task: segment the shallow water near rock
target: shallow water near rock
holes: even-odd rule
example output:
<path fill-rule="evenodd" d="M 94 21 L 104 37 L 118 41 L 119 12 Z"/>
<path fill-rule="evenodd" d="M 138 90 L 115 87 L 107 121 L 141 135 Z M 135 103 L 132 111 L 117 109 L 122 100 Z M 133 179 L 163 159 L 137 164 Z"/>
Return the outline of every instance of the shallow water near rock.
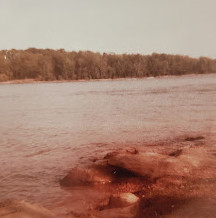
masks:
<path fill-rule="evenodd" d="M 65 206 L 68 199 L 80 199 L 80 205 L 84 204 L 81 195 L 83 191 L 76 190 L 76 198 L 72 197 L 71 192 L 66 189 L 60 187 L 59 182 L 74 166 L 85 166 L 101 158 L 108 152 L 118 148 L 123 148 L 127 146 L 142 147 L 149 145 L 171 146 L 173 141 L 192 143 L 197 144 L 204 143 L 208 144 L 214 141 L 216 133 L 216 75 L 211 75 L 172 77 L 149 79 L 127 79 L 123 80 L 61 83 L 0 85 L 0 163 L 2 167 L 0 174 L 0 201 L 7 199 L 14 198 L 40 204 L 55 211 L 67 211 L 70 206 Z M 93 192 L 89 190 L 89 197 Z M 195 140 L 197 136 L 200 140 Z M 203 135 L 205 139 L 200 138 Z M 211 149 L 213 154 L 215 150 Z"/>

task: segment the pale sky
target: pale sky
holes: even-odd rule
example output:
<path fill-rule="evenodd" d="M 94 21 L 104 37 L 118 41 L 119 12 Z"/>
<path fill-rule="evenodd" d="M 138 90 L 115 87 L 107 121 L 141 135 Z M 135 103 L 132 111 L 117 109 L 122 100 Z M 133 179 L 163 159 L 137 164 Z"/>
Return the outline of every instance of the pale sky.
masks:
<path fill-rule="evenodd" d="M 18 49 L 25 49 L 30 47 L 58 49 L 63 48 L 68 51 L 88 50 L 101 52 L 132 53 L 150 54 L 154 52 L 162 53 L 179 54 L 189 55 L 194 57 L 205 56 L 216 58 L 216 0 L 0 0 L 0 50 L 13 48 Z"/>

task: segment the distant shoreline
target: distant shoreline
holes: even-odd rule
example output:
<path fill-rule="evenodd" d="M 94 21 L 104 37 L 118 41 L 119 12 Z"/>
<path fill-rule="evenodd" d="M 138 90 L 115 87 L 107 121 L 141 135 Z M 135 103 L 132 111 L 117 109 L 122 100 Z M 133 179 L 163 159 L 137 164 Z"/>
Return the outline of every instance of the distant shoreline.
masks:
<path fill-rule="evenodd" d="M 176 75 L 168 75 L 160 76 L 152 77 L 154 76 L 144 77 L 130 77 L 120 78 L 96 79 L 90 79 L 72 80 L 54 80 L 46 81 L 34 79 L 28 79 L 16 80 L 12 80 L 1 82 L 0 81 L 0 85 L 5 84 L 27 84 L 44 83 L 62 83 L 79 82 L 87 82 L 104 81 L 113 81 L 130 80 L 134 80 L 149 79 L 164 78 L 173 77 L 171 78 L 176 77 L 178 78 L 184 76 L 195 76 L 209 75 L 214 73 L 207 73 L 205 74 L 194 74 Z"/>
<path fill-rule="evenodd" d="M 41 49 L 30 48 L 25 50 L 4 50 L 0 51 L 0 60 L 2 60 L 0 66 L 0 81 L 12 84 L 17 84 L 39 82 L 60 82 L 81 81 L 95 81 L 107 79 L 110 80 L 114 79 L 131 78 L 161 77 L 168 76 L 176 76 L 190 74 L 199 74 L 216 73 L 216 60 L 204 57 L 196 58 L 192 58 L 188 56 L 153 53 L 151 55 L 131 54 L 120 54 L 122 55 L 102 53 L 102 54 L 89 51 L 71 52 L 67 52 L 63 50 Z"/>

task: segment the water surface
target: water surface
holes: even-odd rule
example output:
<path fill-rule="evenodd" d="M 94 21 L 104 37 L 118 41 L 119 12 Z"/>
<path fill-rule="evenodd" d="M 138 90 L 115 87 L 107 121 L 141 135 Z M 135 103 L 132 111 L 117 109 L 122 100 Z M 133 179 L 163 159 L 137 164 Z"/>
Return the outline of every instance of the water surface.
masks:
<path fill-rule="evenodd" d="M 0 201 L 10 198 L 16 198 L 38 203 L 48 207 L 60 203 L 69 193 L 59 187 L 59 179 L 66 175 L 69 169 L 80 164 L 85 164 L 86 158 L 100 155 L 113 148 L 128 145 L 138 145 L 150 142 L 155 142 L 184 135 L 193 134 L 199 135 L 216 133 L 216 75 L 190 76 L 141 79 L 128 79 L 108 81 L 71 82 L 59 83 L 45 83 L 0 85 L 0 162 L 1 166 L 0 177 Z"/>

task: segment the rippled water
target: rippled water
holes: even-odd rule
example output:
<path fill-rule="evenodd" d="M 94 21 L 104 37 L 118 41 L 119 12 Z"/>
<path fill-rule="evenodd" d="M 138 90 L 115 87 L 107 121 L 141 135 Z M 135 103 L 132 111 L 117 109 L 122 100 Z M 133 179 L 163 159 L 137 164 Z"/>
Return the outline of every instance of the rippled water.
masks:
<path fill-rule="evenodd" d="M 158 141 L 187 134 L 216 133 L 216 75 L 200 75 L 195 76 L 169 77 L 165 78 L 131 79 L 108 81 L 75 82 L 61 83 L 45 83 L 0 85 L 0 162 L 1 166 L 0 177 L 0 201 L 10 198 L 24 199 L 33 202 L 37 202 L 49 207 L 52 205 L 59 204 L 68 193 L 60 188 L 58 182 L 67 172 L 71 168 L 78 164 L 85 164 L 87 159 L 102 154 L 110 149 L 128 144 L 138 144 L 143 142 Z"/>

